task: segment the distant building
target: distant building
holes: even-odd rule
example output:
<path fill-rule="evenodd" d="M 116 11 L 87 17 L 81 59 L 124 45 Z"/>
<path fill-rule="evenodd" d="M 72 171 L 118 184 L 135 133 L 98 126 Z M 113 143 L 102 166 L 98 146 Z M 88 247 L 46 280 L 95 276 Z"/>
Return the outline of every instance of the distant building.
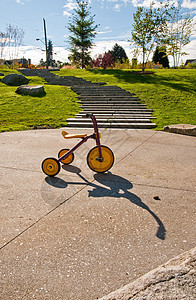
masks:
<path fill-rule="evenodd" d="M 18 64 L 22 66 L 23 68 L 27 68 L 31 63 L 31 61 L 29 58 L 28 60 L 24 58 L 22 58 L 20 59 L 4 60 L 1 59 L 0 62 L 0 64 L 11 65 Z"/>
<path fill-rule="evenodd" d="M 189 64 L 190 63 L 191 64 L 196 63 L 196 59 L 188 59 L 187 61 L 186 59 L 185 66 Z"/>

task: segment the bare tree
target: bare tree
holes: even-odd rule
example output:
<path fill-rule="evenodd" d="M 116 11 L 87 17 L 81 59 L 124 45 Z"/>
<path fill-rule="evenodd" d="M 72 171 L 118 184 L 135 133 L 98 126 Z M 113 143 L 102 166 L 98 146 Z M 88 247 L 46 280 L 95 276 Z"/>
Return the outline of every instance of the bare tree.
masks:
<path fill-rule="evenodd" d="M 162 26 L 162 44 L 164 44 L 167 48 L 167 54 L 172 56 L 173 58 L 173 62 L 174 68 L 178 66 L 182 55 L 186 55 L 186 53 L 182 51 L 183 47 L 186 45 L 190 42 L 190 38 L 193 26 L 193 23 L 191 19 L 189 14 L 185 14 L 187 15 L 181 13 L 181 6 L 179 2 L 177 6 L 173 5 L 169 5 L 169 1 L 165 4 L 165 9 L 164 13 L 166 17 L 167 22 L 165 22 Z"/>
<path fill-rule="evenodd" d="M 22 43 L 24 36 L 24 31 L 22 28 L 14 27 L 14 26 L 10 24 L 7 26 L 6 35 L 6 46 L 8 46 L 8 51 L 10 60 L 18 57 L 19 49 L 22 44 Z"/>
<path fill-rule="evenodd" d="M 7 42 L 7 37 L 5 33 L 1 32 L 0 33 L 0 56 L 2 59 L 3 55 L 4 49 Z"/>

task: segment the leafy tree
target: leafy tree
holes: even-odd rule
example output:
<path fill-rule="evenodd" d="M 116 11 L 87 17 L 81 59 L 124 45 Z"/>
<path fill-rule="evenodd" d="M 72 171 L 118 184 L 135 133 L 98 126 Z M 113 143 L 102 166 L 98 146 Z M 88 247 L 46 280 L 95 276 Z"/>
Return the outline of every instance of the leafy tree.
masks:
<path fill-rule="evenodd" d="M 122 47 L 116 43 L 113 48 L 110 52 L 113 57 L 115 62 L 120 62 L 122 65 L 123 61 L 126 61 L 128 58 L 124 49 L 122 48 L 124 47 Z"/>
<path fill-rule="evenodd" d="M 173 64 L 175 68 L 179 65 L 180 59 L 182 55 L 186 55 L 186 53 L 182 51 L 182 48 L 190 42 L 190 38 L 193 26 L 192 20 L 191 20 L 189 15 L 187 14 L 188 15 L 181 14 L 181 7 L 179 3 L 178 2 L 178 6 L 169 6 L 169 2 L 168 2 L 165 7 L 165 16 L 167 20 L 162 26 L 162 43 L 164 43 L 167 47 L 167 54 L 172 56 L 173 58 Z"/>
<path fill-rule="evenodd" d="M 95 59 L 91 61 L 91 66 L 94 67 L 106 69 L 107 68 L 111 68 L 115 66 L 115 62 L 113 57 L 110 52 L 109 50 L 108 52 L 105 52 L 102 56 L 101 54 Z"/>
<path fill-rule="evenodd" d="M 47 61 L 49 66 L 52 66 L 53 64 L 53 45 L 51 40 L 48 41 L 47 50 Z"/>
<path fill-rule="evenodd" d="M 42 58 L 39 63 L 39 65 L 43 67 L 46 66 L 46 62 L 42 59 L 44 58 Z"/>
<path fill-rule="evenodd" d="M 161 64 L 164 68 L 169 68 L 169 62 L 166 51 L 166 47 L 162 46 L 164 47 L 159 47 L 157 46 L 153 56 L 153 61 L 156 65 L 157 63 Z"/>
<path fill-rule="evenodd" d="M 114 67 L 115 63 L 114 59 L 110 52 L 108 51 L 109 52 L 105 52 L 102 59 L 102 68 L 105 69 L 109 67 L 112 68 L 110 67 Z"/>
<path fill-rule="evenodd" d="M 72 17 L 72 19 L 68 24 L 68 28 L 72 35 L 69 36 L 70 49 L 71 51 L 70 60 L 75 64 L 80 67 L 85 68 L 85 66 L 89 65 L 91 59 L 90 56 L 89 49 L 92 48 L 92 42 L 96 34 L 96 30 L 98 26 L 99 25 L 94 25 L 94 16 L 90 16 L 90 9 L 87 2 L 83 1 L 76 0 L 77 4 L 77 8 L 75 10 L 74 8 L 74 13 Z"/>
<path fill-rule="evenodd" d="M 159 8 L 155 8 L 154 9 L 153 4 L 149 7 L 151 8 L 138 7 L 136 11 L 133 15 L 134 22 L 133 25 L 132 38 L 134 42 L 138 47 L 142 49 L 142 71 L 144 72 L 148 58 L 150 54 L 154 48 L 158 39 L 159 34 L 162 28 L 161 29 L 161 24 L 165 22 L 161 14 L 161 9 Z"/>

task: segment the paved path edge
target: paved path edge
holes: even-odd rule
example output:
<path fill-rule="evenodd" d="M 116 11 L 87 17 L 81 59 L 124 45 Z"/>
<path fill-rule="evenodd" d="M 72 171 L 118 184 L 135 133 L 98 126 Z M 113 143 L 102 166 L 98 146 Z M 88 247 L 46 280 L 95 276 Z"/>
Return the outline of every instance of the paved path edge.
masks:
<path fill-rule="evenodd" d="M 100 300 L 111 300 L 150 299 L 195 299 L 196 293 L 195 289 L 196 283 L 196 272 L 195 268 L 196 262 L 196 247 L 170 260 L 166 263 L 153 270 L 152 270 L 129 284 L 124 286 L 121 288 L 99 299 Z M 171 294 L 171 289 L 169 286 L 173 280 L 172 287 L 173 292 L 177 298 L 171 298 L 175 296 Z M 149 296 L 151 298 L 145 298 Z"/>

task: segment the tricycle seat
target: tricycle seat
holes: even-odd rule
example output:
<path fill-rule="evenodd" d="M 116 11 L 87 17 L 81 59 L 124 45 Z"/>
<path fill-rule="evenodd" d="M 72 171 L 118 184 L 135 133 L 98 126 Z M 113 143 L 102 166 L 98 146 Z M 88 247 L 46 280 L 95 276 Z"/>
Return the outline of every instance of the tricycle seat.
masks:
<path fill-rule="evenodd" d="M 65 139 L 78 138 L 83 138 L 87 136 L 87 134 L 70 134 L 65 131 L 62 131 L 62 134 Z"/>

